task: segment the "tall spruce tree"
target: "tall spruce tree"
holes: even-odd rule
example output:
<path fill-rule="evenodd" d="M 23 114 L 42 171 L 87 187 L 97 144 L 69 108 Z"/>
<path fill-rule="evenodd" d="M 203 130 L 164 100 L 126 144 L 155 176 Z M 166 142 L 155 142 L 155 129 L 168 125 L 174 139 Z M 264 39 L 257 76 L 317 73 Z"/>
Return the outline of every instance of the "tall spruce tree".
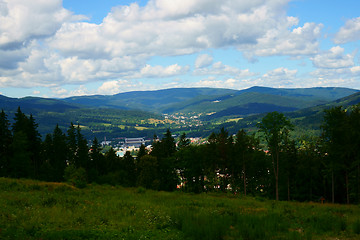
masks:
<path fill-rule="evenodd" d="M 26 135 L 23 131 L 18 131 L 14 133 L 13 140 L 10 147 L 12 154 L 11 159 L 9 162 L 9 167 L 8 172 L 10 177 L 17 178 L 28 178 L 33 176 L 33 168 L 31 164 L 31 158 L 30 153 L 28 150 L 28 146 L 29 144 L 28 139 Z"/>
<path fill-rule="evenodd" d="M 78 125 L 76 129 L 77 150 L 77 159 L 76 157 L 77 166 L 80 167 L 85 168 L 83 169 L 88 170 L 90 166 L 89 151 L 87 143 L 87 141 L 82 134 L 81 131 L 80 125 Z"/>
<path fill-rule="evenodd" d="M 151 155 L 156 157 L 159 168 L 159 182 L 160 190 L 170 191 L 175 190 L 178 182 L 178 179 L 175 170 L 175 159 L 174 155 L 176 151 L 176 146 L 175 141 L 169 129 L 168 129 L 161 140 L 162 141 L 154 141 L 152 150 Z"/>
<path fill-rule="evenodd" d="M 0 114 L 0 176 L 7 176 L 8 172 L 8 167 L 10 155 L 10 147 L 12 139 L 12 135 L 10 129 L 9 130 L 10 124 L 4 111 L 3 109 Z"/>
<path fill-rule="evenodd" d="M 64 171 L 67 165 L 67 158 L 68 146 L 66 140 L 66 136 L 59 127 L 58 123 L 53 132 L 52 137 L 52 141 L 53 147 L 52 145 L 54 155 L 51 159 L 51 165 L 55 170 L 56 171 L 53 176 L 54 181 L 63 181 Z"/>
<path fill-rule="evenodd" d="M 36 123 L 32 115 L 31 114 L 29 119 L 21 110 L 19 106 L 16 113 L 15 112 L 14 122 L 12 127 L 14 138 L 17 133 L 18 140 L 21 138 L 24 143 L 24 145 L 21 150 L 26 152 L 26 155 L 30 157 L 30 177 L 34 178 L 38 178 L 40 165 L 41 165 L 40 158 L 41 141 L 41 137 L 37 129 L 38 125 Z M 15 156 L 18 153 L 14 153 Z M 13 160 L 15 161 L 15 157 Z"/>
<path fill-rule="evenodd" d="M 67 131 L 67 145 L 68 153 L 67 151 L 68 157 L 67 155 L 68 164 L 71 165 L 75 165 L 76 163 L 77 149 L 76 130 L 76 129 L 73 123 L 71 122 L 69 127 Z"/>
<path fill-rule="evenodd" d="M 281 113 L 276 112 L 272 112 L 263 117 L 261 122 L 257 124 L 259 131 L 263 133 L 268 146 L 269 151 L 271 155 L 273 165 L 273 169 L 275 180 L 275 188 L 276 200 L 279 200 L 279 181 L 280 165 L 279 167 L 280 159 L 280 153 L 282 150 L 284 144 L 287 140 L 289 136 L 289 132 L 293 129 L 293 126 L 287 118 Z"/>

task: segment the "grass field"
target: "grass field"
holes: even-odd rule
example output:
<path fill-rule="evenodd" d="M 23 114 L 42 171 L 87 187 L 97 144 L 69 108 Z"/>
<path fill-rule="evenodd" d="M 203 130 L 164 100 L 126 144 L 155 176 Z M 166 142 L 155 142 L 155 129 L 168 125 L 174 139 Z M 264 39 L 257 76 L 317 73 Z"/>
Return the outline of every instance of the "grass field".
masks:
<path fill-rule="evenodd" d="M 17 180 L 0 178 L 0 239 L 211 239 L 356 239 L 360 239 L 360 211 L 359 206 L 353 206 L 310 203 L 279 202 L 257 198 L 221 193 L 206 193 L 197 195 L 179 192 L 158 192 L 137 188 L 127 188 L 108 186 L 90 185 L 83 189 L 78 189 L 63 183 L 49 183 L 30 180 Z"/>

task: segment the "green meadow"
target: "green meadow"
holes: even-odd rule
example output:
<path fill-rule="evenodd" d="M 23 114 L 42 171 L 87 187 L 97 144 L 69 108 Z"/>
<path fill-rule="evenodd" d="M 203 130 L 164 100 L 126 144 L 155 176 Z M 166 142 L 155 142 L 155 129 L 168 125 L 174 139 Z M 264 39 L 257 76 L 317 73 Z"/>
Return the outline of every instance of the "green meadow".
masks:
<path fill-rule="evenodd" d="M 0 178 L 0 239 L 360 239 L 360 210 L 358 205 L 341 205 L 312 203 L 284 202 L 224 193 L 212 193 L 192 194 L 180 192 L 160 192 L 138 188 L 125 188 L 117 186 L 89 185 L 82 189 L 79 189 L 64 183 L 51 183 L 32 180 L 19 180 Z"/>

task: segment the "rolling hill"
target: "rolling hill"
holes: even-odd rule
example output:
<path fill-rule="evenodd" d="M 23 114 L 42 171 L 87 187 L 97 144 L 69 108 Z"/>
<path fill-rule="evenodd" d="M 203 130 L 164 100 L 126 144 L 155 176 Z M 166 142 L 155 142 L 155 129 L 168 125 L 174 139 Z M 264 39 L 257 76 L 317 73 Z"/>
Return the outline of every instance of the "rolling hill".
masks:
<path fill-rule="evenodd" d="M 8 115 L 9 121 L 19 105 L 25 114 L 32 113 L 39 125 L 39 131 L 44 136 L 52 131 L 57 123 L 65 131 L 71 122 L 81 124 L 88 139 L 97 136 L 101 138 L 105 135 L 109 137 L 124 135 L 128 137 L 133 136 L 151 136 L 158 131 L 163 131 L 167 128 L 171 128 L 177 131 L 191 132 L 192 135 L 206 135 L 217 127 L 222 126 L 231 129 L 251 128 L 265 113 L 273 111 L 284 112 L 293 120 L 295 124 L 304 129 L 315 129 L 319 127 L 324 109 L 338 105 L 349 106 L 360 102 L 360 92 L 354 89 L 342 88 L 316 88 L 280 89 L 261 87 L 254 87 L 244 90 L 240 90 L 205 88 L 190 88 L 168 89 L 153 91 L 141 91 L 122 93 L 109 96 L 101 95 L 74 97 L 63 99 L 52 99 L 32 97 L 18 98 L 11 98 L 0 95 L 0 108 L 4 109 Z M 192 123 L 187 124 L 165 119 L 160 113 L 165 113 L 176 116 L 183 114 L 190 116 L 201 115 L 198 127 L 191 127 Z M 225 122 L 229 119 L 238 119 L 243 117 L 243 120 L 236 122 Z"/>
<path fill-rule="evenodd" d="M 212 88 L 175 88 L 171 89 L 168 89 L 152 91 L 140 91 L 126 92 L 113 95 L 107 95 L 83 96 L 66 98 L 61 100 L 70 103 L 81 104 L 90 107 L 99 107 L 123 109 L 135 109 L 156 112 L 161 112 L 161 110 L 172 104 L 183 102 L 200 96 L 219 96 L 233 93 L 237 90 Z"/>
<path fill-rule="evenodd" d="M 99 107 L 123 109 L 136 109 L 154 112 L 171 114 L 176 113 L 218 113 L 212 117 L 231 116 L 242 116 L 260 113 L 268 111 L 272 109 L 280 111 L 291 111 L 322 104 L 350 95 L 358 91 L 353 89 L 343 88 L 308 88 L 286 89 L 259 87 L 254 87 L 242 90 L 207 88 L 176 88 L 152 91 L 138 91 L 122 93 L 107 96 L 103 95 L 73 97 L 67 98 L 62 100 L 68 103 L 79 104 L 89 107 Z"/>
<path fill-rule="evenodd" d="M 298 110 L 284 113 L 291 121 L 295 126 L 295 135 L 298 137 L 307 132 L 307 133 L 316 135 L 320 134 L 320 127 L 322 123 L 324 114 L 324 110 L 329 109 L 333 107 L 340 106 L 347 108 L 360 103 L 360 91 L 350 95 L 342 98 L 319 105 Z M 256 124 L 264 117 L 266 113 L 259 114 L 248 116 L 236 122 L 227 122 L 222 124 L 217 127 L 218 130 L 222 127 L 226 128 L 230 133 L 235 133 L 240 129 L 247 129 L 248 131 L 252 131 L 256 130 Z"/>

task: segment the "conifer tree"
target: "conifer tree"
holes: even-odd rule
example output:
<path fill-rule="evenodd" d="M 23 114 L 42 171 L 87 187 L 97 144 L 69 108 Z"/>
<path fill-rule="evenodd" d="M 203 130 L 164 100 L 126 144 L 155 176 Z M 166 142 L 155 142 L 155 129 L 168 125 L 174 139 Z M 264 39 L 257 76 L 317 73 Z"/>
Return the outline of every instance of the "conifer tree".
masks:
<path fill-rule="evenodd" d="M 21 110 L 19 106 L 15 114 L 13 128 L 12 126 L 14 138 L 17 133 L 19 133 L 17 137 L 21 136 L 21 138 L 24 143 L 23 147 L 22 147 L 21 151 L 26 151 L 26 155 L 30 157 L 31 166 L 29 170 L 31 169 L 30 173 L 32 178 L 38 178 L 40 165 L 41 165 L 40 157 L 41 141 L 41 137 L 37 129 L 38 126 L 35 121 L 31 114 L 29 119 Z M 16 154 L 14 152 L 14 157 Z M 13 160 L 15 161 L 15 157 Z M 20 138 L 16 139 L 19 140 Z"/>
<path fill-rule="evenodd" d="M 77 166 L 80 167 L 85 168 L 83 169 L 88 170 L 90 166 L 89 161 L 89 150 L 87 144 L 87 142 L 83 135 L 82 136 L 80 125 L 78 125 L 76 129 L 77 150 L 77 159 L 76 157 Z"/>
<path fill-rule="evenodd" d="M 129 151 L 127 151 L 122 159 L 121 164 L 123 172 L 124 170 L 125 176 L 125 180 L 124 185 L 128 187 L 132 187 L 135 186 L 136 182 L 136 169 L 134 161 L 134 159 L 131 155 Z"/>
<path fill-rule="evenodd" d="M 0 114 L 0 176 L 7 176 L 10 153 L 10 146 L 12 139 L 10 128 L 9 130 L 10 124 L 4 111 L 2 110 Z"/>
<path fill-rule="evenodd" d="M 68 158 L 67 156 L 68 163 L 69 165 L 76 164 L 77 149 L 76 130 L 74 125 L 71 121 L 68 131 L 67 129 L 67 140 Z"/>
<path fill-rule="evenodd" d="M 55 170 L 56 171 L 53 176 L 54 181 L 63 181 L 64 171 L 67 165 L 67 158 L 68 146 L 66 142 L 66 137 L 64 133 L 62 131 L 57 124 L 53 132 L 52 136 L 52 140 L 53 146 L 52 145 L 54 155 L 51 159 L 51 165 Z"/>
<path fill-rule="evenodd" d="M 282 149 L 284 143 L 289 136 L 289 132 L 293 129 L 293 126 L 287 118 L 281 113 L 275 112 L 271 112 L 266 115 L 258 125 L 259 131 L 263 133 L 268 146 L 269 151 L 271 155 L 273 165 L 273 169 L 275 180 L 275 188 L 276 200 L 279 200 L 279 176 L 280 168 L 279 164 L 280 160 L 280 153 Z"/>
<path fill-rule="evenodd" d="M 101 171 L 101 167 L 104 163 L 105 164 L 104 158 L 105 158 L 103 154 L 101 153 L 102 149 L 100 144 L 98 142 L 97 138 L 95 137 L 92 143 L 92 145 L 90 151 L 90 158 L 88 176 L 89 182 L 94 182 L 98 178 L 99 172 Z"/>
<path fill-rule="evenodd" d="M 147 154 L 147 152 L 144 144 L 141 144 L 141 145 L 138 152 L 136 157 L 138 161 L 142 156 L 148 155 Z"/>
<path fill-rule="evenodd" d="M 13 154 L 12 153 L 11 159 L 9 163 L 9 176 L 15 178 L 28 178 L 32 176 L 32 172 L 33 168 L 32 169 L 31 162 L 30 153 L 28 150 L 28 143 L 29 145 L 28 139 L 25 133 L 21 131 L 18 131 L 14 133 L 14 134 L 12 143 L 10 147 Z"/>
<path fill-rule="evenodd" d="M 162 190 L 171 191 L 175 189 L 178 181 L 177 176 L 175 170 L 175 160 L 174 155 L 176 151 L 176 146 L 175 141 L 169 129 L 168 129 L 161 141 L 154 141 L 152 150 L 151 155 L 156 157 L 159 168 L 159 175 L 160 189 Z"/>

